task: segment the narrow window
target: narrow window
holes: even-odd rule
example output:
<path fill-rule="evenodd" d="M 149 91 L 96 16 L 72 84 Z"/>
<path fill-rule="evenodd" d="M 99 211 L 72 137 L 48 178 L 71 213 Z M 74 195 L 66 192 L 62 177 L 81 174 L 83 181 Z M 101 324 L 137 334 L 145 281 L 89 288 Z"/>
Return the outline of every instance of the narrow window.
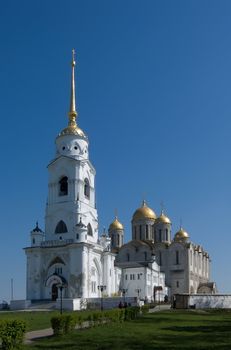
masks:
<path fill-rule="evenodd" d="M 176 287 L 179 288 L 179 281 L 176 281 Z"/>
<path fill-rule="evenodd" d="M 76 234 L 76 239 L 79 239 L 79 234 Z"/>
<path fill-rule="evenodd" d="M 144 252 L 144 259 L 146 262 L 147 258 L 147 252 Z"/>
<path fill-rule="evenodd" d="M 141 241 L 142 237 L 142 226 L 140 225 L 139 227 L 140 239 Z"/>
<path fill-rule="evenodd" d="M 34 245 L 35 243 L 35 239 L 34 237 L 32 241 L 33 243 Z"/>
<path fill-rule="evenodd" d="M 125 280 L 129 279 L 126 277 L 128 277 L 126 273 L 125 278 Z"/>
<path fill-rule="evenodd" d="M 166 230 L 165 234 L 166 232 L 166 236 L 165 240 L 168 241 L 168 229 L 166 229 Z"/>
<path fill-rule="evenodd" d="M 89 180 L 86 178 L 85 177 L 84 184 L 84 192 L 85 198 L 86 196 L 89 200 L 90 196 L 90 189 Z"/>
<path fill-rule="evenodd" d="M 127 255 L 127 261 L 130 261 L 130 256 L 128 252 Z"/>
<path fill-rule="evenodd" d="M 117 239 L 117 244 L 119 247 L 120 243 L 120 236 L 118 234 Z"/>
<path fill-rule="evenodd" d="M 87 234 L 91 236 L 93 236 L 93 233 L 92 228 L 90 222 L 87 226 Z"/>
<path fill-rule="evenodd" d="M 65 177 L 62 177 L 59 182 L 59 196 L 64 196 L 68 194 L 68 179 L 65 175 Z"/>
<path fill-rule="evenodd" d="M 161 242 L 161 229 L 159 229 L 159 242 Z"/>
<path fill-rule="evenodd" d="M 176 251 L 176 265 L 180 264 L 179 263 L 179 251 Z"/>
<path fill-rule="evenodd" d="M 146 225 L 146 239 L 148 239 L 148 225 Z"/>
<path fill-rule="evenodd" d="M 67 233 L 68 232 L 67 227 L 64 221 L 62 220 L 60 220 L 57 225 L 55 231 L 56 234 L 65 233 Z"/>
<path fill-rule="evenodd" d="M 56 267 L 55 269 L 55 273 L 59 275 L 63 274 L 62 273 L 62 267 Z"/>
<path fill-rule="evenodd" d="M 137 239 L 136 226 L 134 228 L 134 235 L 135 241 Z"/>

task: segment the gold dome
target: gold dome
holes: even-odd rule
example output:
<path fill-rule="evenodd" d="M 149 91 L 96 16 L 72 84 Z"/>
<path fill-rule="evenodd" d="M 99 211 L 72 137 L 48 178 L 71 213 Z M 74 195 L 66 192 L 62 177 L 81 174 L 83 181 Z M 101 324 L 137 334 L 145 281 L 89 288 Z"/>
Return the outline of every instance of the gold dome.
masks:
<path fill-rule="evenodd" d="M 177 232 L 176 233 L 174 239 L 177 240 L 185 240 L 189 238 L 189 234 L 181 227 L 179 231 Z"/>
<path fill-rule="evenodd" d="M 83 130 L 78 127 L 76 123 L 72 125 L 68 125 L 68 127 L 67 127 L 60 132 L 59 136 L 66 135 L 77 135 L 82 137 L 86 137 L 86 136 L 83 131 Z"/>
<path fill-rule="evenodd" d="M 132 220 L 138 220 L 149 219 L 154 220 L 156 219 L 156 215 L 152 209 L 147 206 L 145 201 L 143 201 L 143 205 L 134 212 Z"/>
<path fill-rule="evenodd" d="M 109 231 L 118 230 L 123 230 L 124 228 L 122 224 L 118 221 L 117 216 L 114 221 L 110 224 L 109 229 Z"/>
<path fill-rule="evenodd" d="M 164 215 L 163 211 L 162 211 L 160 216 L 156 219 L 156 223 L 158 223 L 171 224 L 171 222 L 169 218 L 165 215 Z"/>

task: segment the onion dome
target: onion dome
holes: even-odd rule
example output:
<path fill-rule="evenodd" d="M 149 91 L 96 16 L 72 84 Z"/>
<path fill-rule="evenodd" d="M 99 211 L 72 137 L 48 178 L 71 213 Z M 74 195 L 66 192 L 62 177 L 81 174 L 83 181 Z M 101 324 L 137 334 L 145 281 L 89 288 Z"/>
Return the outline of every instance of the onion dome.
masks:
<path fill-rule="evenodd" d="M 109 231 L 118 230 L 122 230 L 124 229 L 123 225 L 119 222 L 117 217 L 115 217 L 115 220 L 111 223 L 109 227 Z"/>
<path fill-rule="evenodd" d="M 149 219 L 154 220 L 156 219 L 156 215 L 152 209 L 147 206 L 145 201 L 143 201 L 142 205 L 143 206 L 139 208 L 134 212 L 132 220 L 140 220 Z"/>
<path fill-rule="evenodd" d="M 76 66 L 75 57 L 75 52 L 76 51 L 72 50 L 72 63 L 71 61 L 72 69 L 71 88 L 70 108 L 68 115 L 69 115 L 69 119 L 68 126 L 60 132 L 58 136 L 67 135 L 77 135 L 84 138 L 87 138 L 82 129 L 79 128 L 76 122 L 76 117 L 77 119 L 78 114 L 76 110 L 75 97 L 75 64 Z"/>
<path fill-rule="evenodd" d="M 174 240 L 177 241 L 187 240 L 189 238 L 189 234 L 181 227 L 179 231 L 177 231 L 175 235 Z"/>
<path fill-rule="evenodd" d="M 163 213 L 163 209 L 161 212 L 161 215 L 156 219 L 156 223 L 171 224 L 171 222 L 169 218 Z"/>
<path fill-rule="evenodd" d="M 31 231 L 34 232 L 38 232 L 43 233 L 43 231 L 39 228 L 38 223 L 37 221 L 36 223 L 36 227 Z"/>

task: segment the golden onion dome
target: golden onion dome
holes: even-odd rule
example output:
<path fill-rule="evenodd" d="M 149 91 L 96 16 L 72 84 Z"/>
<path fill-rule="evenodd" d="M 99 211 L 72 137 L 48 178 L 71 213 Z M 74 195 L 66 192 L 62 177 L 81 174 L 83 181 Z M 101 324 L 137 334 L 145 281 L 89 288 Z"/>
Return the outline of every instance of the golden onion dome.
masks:
<path fill-rule="evenodd" d="M 122 230 L 124 229 L 123 225 L 119 222 L 117 216 L 114 221 L 111 223 L 109 227 L 109 231 L 118 230 Z"/>
<path fill-rule="evenodd" d="M 132 220 L 138 220 L 149 219 L 154 220 L 156 219 L 156 215 L 154 211 L 150 208 L 147 206 L 145 201 L 143 201 L 142 207 L 139 208 L 134 212 Z"/>
<path fill-rule="evenodd" d="M 171 224 L 171 222 L 169 218 L 162 212 L 164 211 L 162 211 L 160 216 L 156 219 L 156 223 L 158 223 Z"/>
<path fill-rule="evenodd" d="M 59 133 L 59 136 L 66 135 L 76 135 L 82 137 L 86 137 L 86 136 L 82 129 L 79 128 L 76 123 L 73 123 L 73 125 L 69 125 Z"/>
<path fill-rule="evenodd" d="M 179 240 L 185 240 L 189 238 L 189 234 L 181 227 L 179 231 L 177 231 L 175 235 L 174 240 L 178 241 Z"/>

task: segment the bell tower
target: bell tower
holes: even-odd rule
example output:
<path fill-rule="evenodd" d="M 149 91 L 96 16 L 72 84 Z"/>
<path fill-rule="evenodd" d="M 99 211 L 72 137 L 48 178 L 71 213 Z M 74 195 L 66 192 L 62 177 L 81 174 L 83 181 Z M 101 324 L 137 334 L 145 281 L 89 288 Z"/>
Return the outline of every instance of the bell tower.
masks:
<path fill-rule="evenodd" d="M 96 243 L 98 240 L 98 218 L 95 200 L 95 170 L 89 159 L 89 143 L 87 135 L 79 127 L 76 121 L 78 114 L 76 110 L 75 95 L 75 53 L 73 49 L 72 53 L 71 72 L 71 86 L 70 107 L 68 115 L 68 126 L 59 133 L 55 141 L 56 147 L 56 153 L 55 157 L 48 166 L 49 177 L 48 188 L 48 198 L 46 210 L 45 227 L 45 240 L 62 240 L 76 243 L 83 242 Z"/>

